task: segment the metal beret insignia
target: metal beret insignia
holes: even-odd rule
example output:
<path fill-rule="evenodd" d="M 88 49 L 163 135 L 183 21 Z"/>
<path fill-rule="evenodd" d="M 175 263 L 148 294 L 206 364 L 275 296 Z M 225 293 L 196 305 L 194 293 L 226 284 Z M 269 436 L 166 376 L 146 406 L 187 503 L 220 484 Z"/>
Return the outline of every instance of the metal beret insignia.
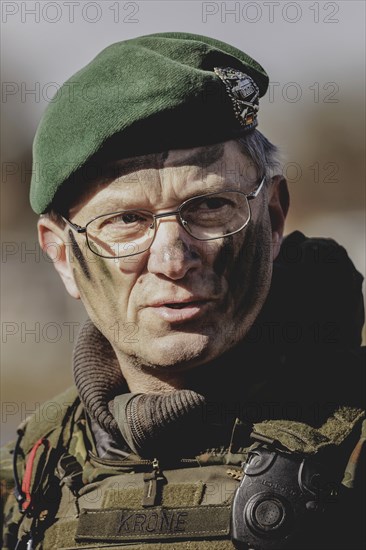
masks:
<path fill-rule="evenodd" d="M 257 113 L 259 109 L 259 88 L 251 77 L 241 71 L 228 67 L 215 67 L 214 71 L 219 78 L 224 82 L 227 93 L 231 100 L 233 105 L 235 116 L 240 121 L 241 126 L 249 130 L 257 126 Z"/>

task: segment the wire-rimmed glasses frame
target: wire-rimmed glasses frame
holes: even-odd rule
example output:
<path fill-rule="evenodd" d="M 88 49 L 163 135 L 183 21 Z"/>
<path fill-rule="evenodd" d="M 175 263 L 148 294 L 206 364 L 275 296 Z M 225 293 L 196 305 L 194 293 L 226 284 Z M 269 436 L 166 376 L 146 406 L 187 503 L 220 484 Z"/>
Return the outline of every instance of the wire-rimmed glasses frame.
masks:
<path fill-rule="evenodd" d="M 88 247 L 92 252 L 98 256 L 108 259 L 115 259 L 133 256 L 146 252 L 152 245 L 155 238 L 157 229 L 156 220 L 175 215 L 183 229 L 191 236 L 197 240 L 202 241 L 214 240 L 230 236 L 241 231 L 249 224 L 251 217 L 250 201 L 254 199 L 258 196 L 264 185 L 266 176 L 264 176 L 256 189 L 248 194 L 243 192 L 231 189 L 225 189 L 219 192 L 215 192 L 197 195 L 186 200 L 181 204 L 177 210 L 157 214 L 141 209 L 134 209 L 122 210 L 99 215 L 91 219 L 84 227 L 74 223 L 62 216 L 63 221 L 79 234 L 85 234 Z M 150 228 L 155 230 L 150 243 L 144 250 L 136 252 L 120 255 L 118 254 L 114 256 L 101 254 L 94 249 L 89 241 L 88 230 L 88 226 L 97 220 L 104 217 L 125 214 L 131 212 L 144 212 L 150 215 L 153 220 L 153 224 Z M 208 237 L 201 238 L 194 235 L 189 229 L 188 222 L 182 217 L 182 210 L 186 209 L 188 204 L 199 199 L 231 192 L 240 194 L 246 198 L 248 209 L 248 215 L 246 221 L 238 229 L 220 236 Z"/>

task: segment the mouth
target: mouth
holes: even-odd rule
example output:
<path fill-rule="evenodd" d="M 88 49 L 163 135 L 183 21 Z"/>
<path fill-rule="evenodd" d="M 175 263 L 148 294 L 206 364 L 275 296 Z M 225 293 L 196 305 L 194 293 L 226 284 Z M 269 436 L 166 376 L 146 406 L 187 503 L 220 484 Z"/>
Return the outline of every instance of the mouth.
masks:
<path fill-rule="evenodd" d="M 179 323 L 196 319 L 204 314 L 210 302 L 209 300 L 198 299 L 200 300 L 169 302 L 162 302 L 151 305 L 149 309 L 151 309 L 155 315 L 170 323 Z"/>
<path fill-rule="evenodd" d="M 202 300 L 200 301 L 183 302 L 171 303 L 167 303 L 163 304 L 160 306 L 158 307 L 167 307 L 173 309 L 182 309 L 188 307 L 193 307 L 197 306 L 202 305 L 203 301 Z"/>

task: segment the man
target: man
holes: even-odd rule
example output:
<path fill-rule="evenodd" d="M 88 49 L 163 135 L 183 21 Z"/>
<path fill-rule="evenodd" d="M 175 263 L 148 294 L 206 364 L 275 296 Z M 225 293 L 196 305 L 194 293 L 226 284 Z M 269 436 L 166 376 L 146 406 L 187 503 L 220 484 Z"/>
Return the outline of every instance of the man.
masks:
<path fill-rule="evenodd" d="M 53 401 L 61 410 L 56 421 L 28 419 L 19 427 L 17 443 L 4 450 L 13 454 L 15 489 L 5 504 L 5 548 L 150 548 L 204 549 L 361 548 L 360 456 L 364 439 L 359 350 L 363 314 L 360 290 L 361 280 L 344 250 L 331 240 L 306 239 L 299 231 L 282 240 L 289 200 L 286 182 L 281 174 L 277 149 L 257 130 L 259 99 L 266 91 L 269 79 L 262 67 L 246 54 L 216 39 L 183 33 L 162 33 L 113 44 L 65 84 L 59 99 L 48 108 L 35 138 L 31 205 L 40 218 L 38 225 L 40 246 L 50 255 L 69 295 L 82 300 L 90 319 L 80 333 L 73 359 L 75 388 Z"/>

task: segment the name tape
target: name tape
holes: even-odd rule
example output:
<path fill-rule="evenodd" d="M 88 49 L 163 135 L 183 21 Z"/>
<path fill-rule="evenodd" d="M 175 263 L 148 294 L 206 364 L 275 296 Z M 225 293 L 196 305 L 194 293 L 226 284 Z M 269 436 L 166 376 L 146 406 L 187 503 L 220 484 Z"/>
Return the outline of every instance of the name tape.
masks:
<path fill-rule="evenodd" d="M 206 505 L 208 506 L 182 507 L 156 507 L 149 509 L 132 510 L 128 509 L 107 509 L 101 510 L 83 509 L 80 514 L 75 539 L 79 542 L 91 540 L 96 541 L 140 541 L 144 539 L 157 540 L 181 540 L 225 537 L 229 536 L 231 506 L 225 505 Z"/>

